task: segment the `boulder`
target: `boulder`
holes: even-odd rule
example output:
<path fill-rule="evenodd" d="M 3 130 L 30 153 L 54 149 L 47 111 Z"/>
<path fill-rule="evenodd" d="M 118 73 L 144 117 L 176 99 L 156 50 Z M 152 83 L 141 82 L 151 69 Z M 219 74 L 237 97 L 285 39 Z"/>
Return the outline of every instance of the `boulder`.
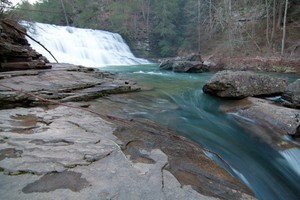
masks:
<path fill-rule="evenodd" d="M 205 65 L 198 61 L 177 61 L 173 63 L 172 68 L 174 72 L 191 73 L 199 73 L 208 72 L 208 70 L 209 70 L 207 65 Z"/>
<path fill-rule="evenodd" d="M 278 78 L 266 75 L 243 71 L 222 71 L 217 73 L 204 85 L 203 90 L 204 92 L 221 97 L 226 98 L 235 98 L 239 99 L 251 96 L 266 96 L 277 95 L 282 94 L 285 90 L 287 86 L 287 79 Z"/>
<path fill-rule="evenodd" d="M 161 70 L 171 70 L 175 72 L 186 73 L 200 73 L 207 72 L 209 71 L 209 67 L 207 65 L 203 64 L 203 62 L 200 55 L 198 54 L 193 54 L 183 57 L 179 57 L 168 59 L 163 60 L 160 65 L 159 68 Z"/>
<path fill-rule="evenodd" d="M 269 96 L 273 95 L 282 94 L 285 90 L 287 86 L 287 80 L 281 78 L 277 78 L 266 75 L 253 73 L 254 72 L 236 71 L 237 72 L 231 71 L 222 71 L 217 73 L 204 85 L 203 90 L 204 92 L 221 97 L 226 98 L 235 98 L 239 99 L 251 96 Z"/>
<path fill-rule="evenodd" d="M 297 79 L 297 80 L 289 85 L 288 86 L 286 90 L 283 95 L 283 97 L 287 102 L 288 100 L 287 104 L 288 106 L 296 108 L 300 108 L 300 79 Z"/>

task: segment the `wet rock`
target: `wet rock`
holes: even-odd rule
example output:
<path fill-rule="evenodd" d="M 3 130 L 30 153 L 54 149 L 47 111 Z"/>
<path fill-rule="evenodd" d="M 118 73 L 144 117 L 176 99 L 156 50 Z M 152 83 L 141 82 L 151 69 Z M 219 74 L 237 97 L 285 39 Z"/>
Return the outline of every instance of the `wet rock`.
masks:
<path fill-rule="evenodd" d="M 287 80 L 280 78 L 272 77 L 267 75 L 257 74 L 252 72 L 242 71 L 222 71 L 217 73 L 204 85 L 203 90 L 204 92 L 224 98 L 237 98 L 239 99 L 251 96 L 267 96 L 279 94 L 282 94 L 285 90 L 287 86 Z"/>
<path fill-rule="evenodd" d="M 177 179 L 183 188 L 187 187 L 191 187 L 196 191 L 204 195 L 222 199 L 253 199 L 252 192 L 244 185 L 212 160 L 206 156 L 202 149 L 192 142 L 184 138 L 172 134 L 176 134 L 174 131 L 165 129 L 156 124 L 152 123 L 145 119 L 134 118 L 123 123 L 117 120 L 112 120 L 112 122 L 120 126 L 114 133 L 123 143 L 122 148 L 123 151 L 133 163 L 135 163 L 147 165 L 157 163 L 157 160 L 148 154 L 155 149 L 160 149 L 168 156 L 168 161 L 163 168 L 164 175 L 171 174 Z M 101 100 L 93 101 L 92 109 L 100 110 L 104 113 L 119 113 L 119 109 L 128 109 L 122 104 L 118 108 L 119 102 L 125 103 L 126 103 L 126 94 L 123 95 L 115 95 Z M 163 180 L 165 184 L 164 188 L 170 187 L 166 185 L 167 180 Z M 112 98 L 114 102 L 118 102 L 117 104 L 112 103 Z"/>
<path fill-rule="evenodd" d="M 43 99 L 54 100 L 63 102 L 78 101 L 85 101 L 112 94 L 131 92 L 137 91 L 140 89 L 134 82 L 119 80 L 116 75 L 98 71 L 92 68 L 83 68 L 85 67 L 66 64 L 53 64 L 53 68 L 50 70 L 34 70 L 34 74 L 31 70 L 27 70 L 26 73 L 20 73 L 20 71 L 6 72 L 2 72 L 0 80 L 0 108 L 9 108 L 17 106 L 33 106 L 38 104 L 42 104 L 52 103 L 43 100 Z"/>
<path fill-rule="evenodd" d="M 295 138 L 296 140 L 300 140 L 300 123 L 299 125 L 296 129 L 295 133 L 292 135 L 294 139 Z"/>
<path fill-rule="evenodd" d="M 201 73 L 209 71 L 209 67 L 207 65 L 203 64 L 203 62 L 200 55 L 196 54 L 192 54 L 185 57 L 179 57 L 168 59 L 163 60 L 160 65 L 159 68 L 161 70 L 171 70 L 175 72 L 188 73 Z"/>
<path fill-rule="evenodd" d="M 14 150 L 0 162 L 0 196 L 4 199 L 60 199 L 61 197 L 69 199 L 126 199 L 130 200 L 149 199 L 215 199 L 215 198 L 203 195 L 194 190 L 191 186 L 187 185 L 182 186 L 174 176 L 165 168 L 168 164 L 168 156 L 157 148 L 146 148 L 149 146 L 138 146 L 137 151 L 129 150 L 136 145 L 132 143 L 127 145 L 130 156 L 125 154 L 121 149 L 122 143 L 113 133 L 115 129 L 112 124 L 103 120 L 97 115 L 87 111 L 61 106 L 49 109 L 35 108 L 19 108 L 8 110 L 0 110 L 1 121 L 0 128 L 4 129 L 13 125 L 17 115 L 34 116 L 42 121 L 52 122 L 39 124 L 40 128 L 36 128 L 31 136 L 16 134 L 13 130 L 0 133 L 0 139 L 4 141 L 0 143 L 0 150 L 8 154 L 6 149 L 16 148 L 23 154 L 19 155 Z"/>
<path fill-rule="evenodd" d="M 290 136 L 296 139 L 299 135 L 298 131 L 300 123 L 300 110 L 296 109 L 287 108 L 276 104 L 268 100 L 261 99 L 250 97 L 240 100 L 236 100 L 228 102 L 220 107 L 220 110 L 229 114 L 236 118 L 240 122 L 242 127 L 245 126 L 249 129 L 255 130 L 256 135 L 262 140 L 277 149 L 284 149 L 293 147 L 298 144 L 290 143 L 288 140 L 284 139 L 286 136 Z M 276 132 L 270 131 L 268 130 L 276 130 Z M 270 132 L 275 133 L 270 136 Z M 246 122 L 251 121 L 251 124 Z M 259 126 L 255 125 L 259 123 Z"/>
<path fill-rule="evenodd" d="M 298 108 L 300 108 L 300 79 L 297 79 L 296 81 L 288 85 L 287 89 L 286 90 L 282 96 L 286 101 L 289 101 L 285 104 L 291 107 Z"/>

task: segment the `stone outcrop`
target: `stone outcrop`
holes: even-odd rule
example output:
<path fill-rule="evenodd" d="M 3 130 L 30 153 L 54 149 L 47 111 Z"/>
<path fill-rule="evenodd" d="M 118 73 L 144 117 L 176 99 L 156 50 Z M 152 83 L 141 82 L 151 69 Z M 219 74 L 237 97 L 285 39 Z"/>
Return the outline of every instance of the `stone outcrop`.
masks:
<path fill-rule="evenodd" d="M 267 75 L 257 74 L 252 72 L 240 71 L 222 71 L 217 73 L 204 85 L 203 90 L 204 92 L 221 97 L 226 98 L 243 98 L 251 96 L 267 96 L 281 94 L 284 92 L 287 86 L 287 80 L 280 78 L 272 77 Z"/>
<path fill-rule="evenodd" d="M 32 106 L 45 103 L 41 99 L 37 99 L 34 95 L 51 100 L 56 100 L 61 102 L 80 101 L 86 101 L 110 94 L 129 92 L 136 91 L 140 89 L 132 82 L 125 80 L 121 80 L 111 73 L 101 72 L 93 68 L 87 68 L 79 66 L 64 64 L 53 64 L 52 69 L 46 70 L 37 70 L 15 71 L 1 73 L 0 78 L 0 108 L 14 107 L 20 105 Z"/>
<path fill-rule="evenodd" d="M 150 164 L 132 162 L 121 150 L 121 143 L 113 134 L 114 129 L 111 124 L 92 114 L 81 110 L 72 109 L 65 107 L 58 107 L 54 109 L 45 110 L 40 108 L 5 110 L 0 111 L 1 120 L 0 147 L 0 177 L 1 181 L 0 196 L 4 199 L 59 199 L 63 198 L 68 199 L 150 199 L 216 199 L 199 194 L 189 186 L 181 186 L 174 176 L 164 168 L 168 161 L 167 156 L 159 149 L 148 151 L 144 150 L 143 154 L 154 161 Z M 35 122 L 30 121 L 35 117 Z"/>
<path fill-rule="evenodd" d="M 297 79 L 296 81 L 288 85 L 287 89 L 286 90 L 283 95 L 283 98 L 287 101 L 286 104 L 287 106 L 296 108 L 300 108 L 300 79 Z"/>
<path fill-rule="evenodd" d="M 17 70 L 36 69 L 47 69 L 51 68 L 47 59 L 37 52 L 31 48 L 28 42 L 25 37 L 26 30 L 16 22 L 12 20 L 6 19 L 2 19 L 0 22 L 1 31 L 0 34 L 0 72 L 7 71 Z"/>
<path fill-rule="evenodd" d="M 209 71 L 209 67 L 207 65 L 203 64 L 203 62 L 199 54 L 191 54 L 191 55 L 184 57 L 179 57 L 168 59 L 163 60 L 160 65 L 159 68 L 161 70 L 170 70 L 175 72 L 184 73 L 200 73 L 207 72 Z"/>

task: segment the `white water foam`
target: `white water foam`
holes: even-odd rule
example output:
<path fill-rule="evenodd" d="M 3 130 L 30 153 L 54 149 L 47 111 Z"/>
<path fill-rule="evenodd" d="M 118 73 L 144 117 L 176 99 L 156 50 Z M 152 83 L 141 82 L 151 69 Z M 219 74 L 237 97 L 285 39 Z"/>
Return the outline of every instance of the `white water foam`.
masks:
<path fill-rule="evenodd" d="M 48 49 L 60 63 L 68 63 L 92 67 L 96 67 L 118 65 L 130 65 L 149 64 L 149 61 L 134 56 L 127 45 L 119 34 L 105 31 L 88 29 L 83 29 L 65 26 L 61 26 L 39 23 L 29 23 L 24 21 L 20 23 L 26 27 L 29 35 L 38 41 Z M 55 62 L 51 55 L 41 46 L 29 38 L 27 38 L 33 49 L 42 54 L 51 62 Z"/>
<path fill-rule="evenodd" d="M 300 149 L 298 148 L 290 148 L 292 149 L 288 149 L 280 152 L 280 153 L 285 159 L 287 161 L 289 165 L 298 175 L 300 178 Z"/>
<path fill-rule="evenodd" d="M 146 72 L 139 70 L 141 71 L 132 72 L 135 74 L 143 74 L 156 75 L 167 75 L 161 72 L 153 72 L 155 71 Z"/>

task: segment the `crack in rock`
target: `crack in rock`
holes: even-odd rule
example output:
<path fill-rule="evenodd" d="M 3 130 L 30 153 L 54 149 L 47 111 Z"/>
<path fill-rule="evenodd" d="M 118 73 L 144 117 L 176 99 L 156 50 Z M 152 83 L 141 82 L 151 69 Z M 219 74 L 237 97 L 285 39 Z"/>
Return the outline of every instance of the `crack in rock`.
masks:
<path fill-rule="evenodd" d="M 161 169 L 162 185 L 162 192 L 165 186 L 164 174 L 163 170 L 164 172 L 165 168 L 169 165 L 168 161 Z"/>
<path fill-rule="evenodd" d="M 41 139 L 36 139 L 31 141 L 28 143 L 32 143 L 36 145 L 54 146 L 64 146 L 73 145 L 74 143 L 75 142 L 64 140 L 66 139 L 59 139 L 46 141 Z"/>
<path fill-rule="evenodd" d="M 100 160 L 105 158 L 109 156 L 114 152 L 112 151 L 108 152 L 110 153 L 104 154 L 88 155 L 84 155 L 84 160 L 86 160 L 88 162 L 92 163 Z"/>

